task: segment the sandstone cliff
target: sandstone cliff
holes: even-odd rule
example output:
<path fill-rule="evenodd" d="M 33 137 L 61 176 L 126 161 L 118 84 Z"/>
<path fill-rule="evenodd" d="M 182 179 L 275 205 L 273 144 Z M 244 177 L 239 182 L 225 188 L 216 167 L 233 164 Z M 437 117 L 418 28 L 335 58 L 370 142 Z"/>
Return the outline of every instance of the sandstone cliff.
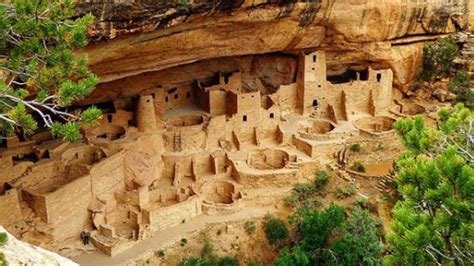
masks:
<path fill-rule="evenodd" d="M 8 236 L 8 240 L 6 244 L 0 248 L 0 252 L 4 253 L 6 259 L 9 265 L 53 265 L 72 266 L 79 265 L 72 261 L 55 253 L 49 251 L 44 249 L 21 241 L 16 239 L 13 235 L 9 234 L 1 225 L 0 228 L 0 232 L 5 232 Z"/>
<path fill-rule="evenodd" d="M 92 12 L 97 16 L 97 21 L 90 33 L 95 42 L 85 50 L 89 53 L 91 67 L 101 78 L 104 83 L 143 73 L 156 71 L 205 59 L 282 52 L 293 54 L 305 49 L 323 49 L 327 51 L 329 67 L 336 71 L 344 64 L 366 63 L 375 66 L 391 67 L 395 75 L 394 85 L 401 90 L 407 90 L 416 73 L 421 57 L 423 42 L 470 26 L 470 0 L 423 1 L 385 0 L 328 0 L 306 1 L 270 0 L 212 1 L 196 0 L 183 5 L 178 1 L 134 1 L 130 4 L 119 1 L 104 3 L 79 3 L 82 12 Z"/>

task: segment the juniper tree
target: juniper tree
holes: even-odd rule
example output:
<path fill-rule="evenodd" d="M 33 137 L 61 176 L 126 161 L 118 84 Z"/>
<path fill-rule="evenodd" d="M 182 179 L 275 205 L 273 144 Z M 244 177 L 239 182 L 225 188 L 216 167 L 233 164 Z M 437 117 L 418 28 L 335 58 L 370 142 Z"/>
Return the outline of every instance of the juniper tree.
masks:
<path fill-rule="evenodd" d="M 458 48 L 453 37 L 448 37 L 444 38 L 439 38 L 436 42 L 428 43 L 424 46 L 423 53 L 422 71 L 420 76 L 421 80 L 426 81 L 431 85 L 435 81 L 447 77 L 451 73 L 454 63 L 453 63 L 458 51 Z"/>
<path fill-rule="evenodd" d="M 290 217 L 290 221 L 296 225 L 297 233 L 296 244 L 292 247 L 286 247 L 280 251 L 279 257 L 274 261 L 273 265 L 284 266 L 335 265 L 381 265 L 381 254 L 383 247 L 380 243 L 379 239 L 378 220 L 372 218 L 369 212 L 358 207 L 354 208 L 349 218 L 345 218 L 345 211 L 343 207 L 331 204 L 328 208 L 322 211 L 315 209 L 300 208 Z"/>
<path fill-rule="evenodd" d="M 388 234 L 388 240 L 392 254 L 386 257 L 385 262 L 389 265 L 425 265 L 429 264 L 442 265 L 472 265 L 474 261 L 474 226 L 472 214 L 474 209 L 474 137 L 474 114 L 460 103 L 453 109 L 443 109 L 439 111 L 438 130 L 427 129 L 420 117 L 404 119 L 396 122 L 394 126 L 408 149 L 397 161 L 399 172 L 396 182 L 403 199 L 396 204 L 393 213 L 392 233 Z"/>
<path fill-rule="evenodd" d="M 98 82 L 98 78 L 88 68 L 86 56 L 75 54 L 72 50 L 86 45 L 88 41 L 86 34 L 88 26 L 94 18 L 90 15 L 74 18 L 74 5 L 72 0 L 13 0 L 7 4 L 0 4 L 0 137 L 4 138 L 12 134 L 30 134 L 40 127 L 49 128 L 53 135 L 71 141 L 75 141 L 81 138 L 80 130 L 80 123 L 94 123 L 101 115 L 101 111 L 93 106 L 81 112 L 68 112 L 67 107 L 91 93 Z"/>
<path fill-rule="evenodd" d="M 461 70 L 457 72 L 454 76 L 449 82 L 448 86 L 448 90 L 456 94 L 456 102 L 463 103 L 467 107 L 473 109 L 474 107 L 474 93 L 470 87 L 470 74 L 466 71 Z"/>
<path fill-rule="evenodd" d="M 332 260 L 329 264 L 338 265 L 382 265 L 382 255 L 383 247 L 379 239 L 380 232 L 376 228 L 380 224 L 379 220 L 372 218 L 369 212 L 358 207 L 355 207 L 352 211 L 351 215 L 343 225 L 341 237 L 337 238 L 332 247 L 332 249 L 337 259 L 336 261 Z"/>

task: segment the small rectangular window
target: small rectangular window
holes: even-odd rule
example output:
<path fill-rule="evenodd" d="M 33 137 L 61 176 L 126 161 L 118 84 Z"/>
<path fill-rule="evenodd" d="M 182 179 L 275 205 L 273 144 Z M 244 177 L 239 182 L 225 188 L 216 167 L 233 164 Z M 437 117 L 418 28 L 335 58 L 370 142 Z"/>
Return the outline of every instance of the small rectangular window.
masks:
<path fill-rule="evenodd" d="M 243 117 L 243 121 L 246 122 L 247 120 L 247 116 L 245 114 Z"/>
<path fill-rule="evenodd" d="M 152 98 L 155 99 L 155 93 L 151 93 Z"/>
<path fill-rule="evenodd" d="M 166 102 L 170 101 L 169 100 L 168 96 L 166 96 L 165 99 Z"/>
<path fill-rule="evenodd" d="M 112 121 L 113 117 L 110 113 L 107 117 L 108 122 L 111 123 Z"/>
<path fill-rule="evenodd" d="M 317 57 L 316 55 L 313 55 L 313 63 L 316 63 Z"/>
<path fill-rule="evenodd" d="M 382 74 L 381 73 L 377 73 L 377 77 L 376 75 L 377 79 L 377 82 L 380 82 L 382 77 Z"/>
<path fill-rule="evenodd" d="M 178 99 L 179 95 L 178 97 L 178 94 L 175 94 L 174 97 L 174 99 Z"/>
<path fill-rule="evenodd" d="M 272 119 L 274 118 L 274 113 L 270 113 L 269 117 Z"/>

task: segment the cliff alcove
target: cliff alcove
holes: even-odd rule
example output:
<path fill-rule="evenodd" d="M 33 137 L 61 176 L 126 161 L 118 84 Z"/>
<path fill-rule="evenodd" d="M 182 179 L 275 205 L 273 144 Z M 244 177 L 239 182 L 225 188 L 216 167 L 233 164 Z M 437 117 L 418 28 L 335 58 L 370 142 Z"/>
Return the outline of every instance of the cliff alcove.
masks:
<path fill-rule="evenodd" d="M 90 67 L 100 78 L 100 83 L 88 97 L 75 103 L 73 108 L 79 110 L 92 105 L 102 110 L 103 115 L 96 125 L 82 128 L 83 140 L 76 143 L 65 142 L 43 132 L 24 139 L 13 136 L 5 140 L 0 148 L 0 210 L 10 210 L 0 215 L 0 224 L 22 239 L 61 253 L 87 265 L 97 256 L 101 258 L 93 263 L 134 263 L 138 258 L 127 256 L 137 251 L 140 258 L 157 257 L 152 250 L 140 251 L 143 243 L 158 243 L 156 249 L 204 224 L 240 222 L 253 215 L 259 220 L 268 212 L 283 214 L 289 210 L 282 207 L 282 200 L 296 183 L 313 179 L 317 170 L 326 169 L 339 178 L 329 186 L 358 185 L 361 194 L 377 197 L 388 191 L 376 185 L 391 176 L 391 165 L 400 145 L 392 124 L 400 117 L 431 114 L 437 103 L 410 98 L 410 90 L 422 64 L 423 44 L 464 29 L 472 29 L 472 0 L 442 1 L 345 0 L 281 1 L 276 0 L 206 1 L 149 1 L 138 1 L 77 2 L 76 16 L 92 11 L 96 20 L 88 30 L 90 45 L 75 52 L 88 55 Z M 348 146 L 355 143 L 361 143 L 372 150 L 367 176 L 346 170 Z M 81 247 L 79 234 L 88 229 L 95 250 L 89 253 Z M 375 143 L 387 145 L 385 155 Z M 353 154 L 350 163 L 357 159 L 365 157 Z M 347 200 L 331 199 L 347 206 Z"/>

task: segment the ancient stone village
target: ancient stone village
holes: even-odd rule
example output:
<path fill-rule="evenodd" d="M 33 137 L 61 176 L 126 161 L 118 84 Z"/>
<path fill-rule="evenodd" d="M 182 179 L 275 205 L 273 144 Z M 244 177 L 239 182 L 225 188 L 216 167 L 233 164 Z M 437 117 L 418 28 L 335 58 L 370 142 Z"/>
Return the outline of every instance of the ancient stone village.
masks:
<path fill-rule="evenodd" d="M 315 174 L 323 172 L 331 177 L 326 192 L 318 196 L 321 210 L 335 203 L 347 208 L 346 217 L 358 202 L 364 202 L 371 216 L 378 218 L 380 231 L 390 231 L 393 204 L 389 199 L 402 199 L 396 187 L 397 173 L 396 159 L 407 150 L 394 127 L 397 120 L 420 116 L 428 126 L 436 127 L 439 108 L 452 106 L 456 96 L 447 90 L 447 80 L 436 81 L 437 90 L 412 90 L 423 59 L 423 47 L 439 38 L 451 36 L 459 49 L 452 67 L 473 71 L 474 33 L 470 32 L 474 5 L 471 1 L 420 1 L 410 4 L 400 1 L 328 1 L 251 1 L 186 1 L 186 8 L 180 8 L 178 1 L 158 1 L 154 4 L 141 1 L 77 2 L 78 16 L 91 11 L 96 19 L 88 30 L 89 45 L 75 52 L 88 54 L 90 68 L 101 79 L 93 93 L 66 109 L 73 114 L 93 105 L 101 110 L 101 116 L 95 124 L 81 126 L 81 141 L 67 141 L 57 137 L 44 127 L 29 135 L 10 134 L 0 144 L 0 224 L 13 238 L 70 258 L 64 261 L 43 255 L 45 259 L 12 262 L 8 265 L 82 265 L 202 265 L 198 264 L 179 264 L 183 256 L 198 256 L 204 243 L 212 243 L 216 254 L 236 256 L 242 265 L 270 265 L 279 255 L 279 250 L 268 243 L 262 227 L 270 216 L 284 219 L 293 212 L 287 201 L 299 183 L 314 182 Z M 253 237 L 247 230 L 252 223 L 256 228 Z M 257 260 L 262 264 L 248 264 Z"/>

